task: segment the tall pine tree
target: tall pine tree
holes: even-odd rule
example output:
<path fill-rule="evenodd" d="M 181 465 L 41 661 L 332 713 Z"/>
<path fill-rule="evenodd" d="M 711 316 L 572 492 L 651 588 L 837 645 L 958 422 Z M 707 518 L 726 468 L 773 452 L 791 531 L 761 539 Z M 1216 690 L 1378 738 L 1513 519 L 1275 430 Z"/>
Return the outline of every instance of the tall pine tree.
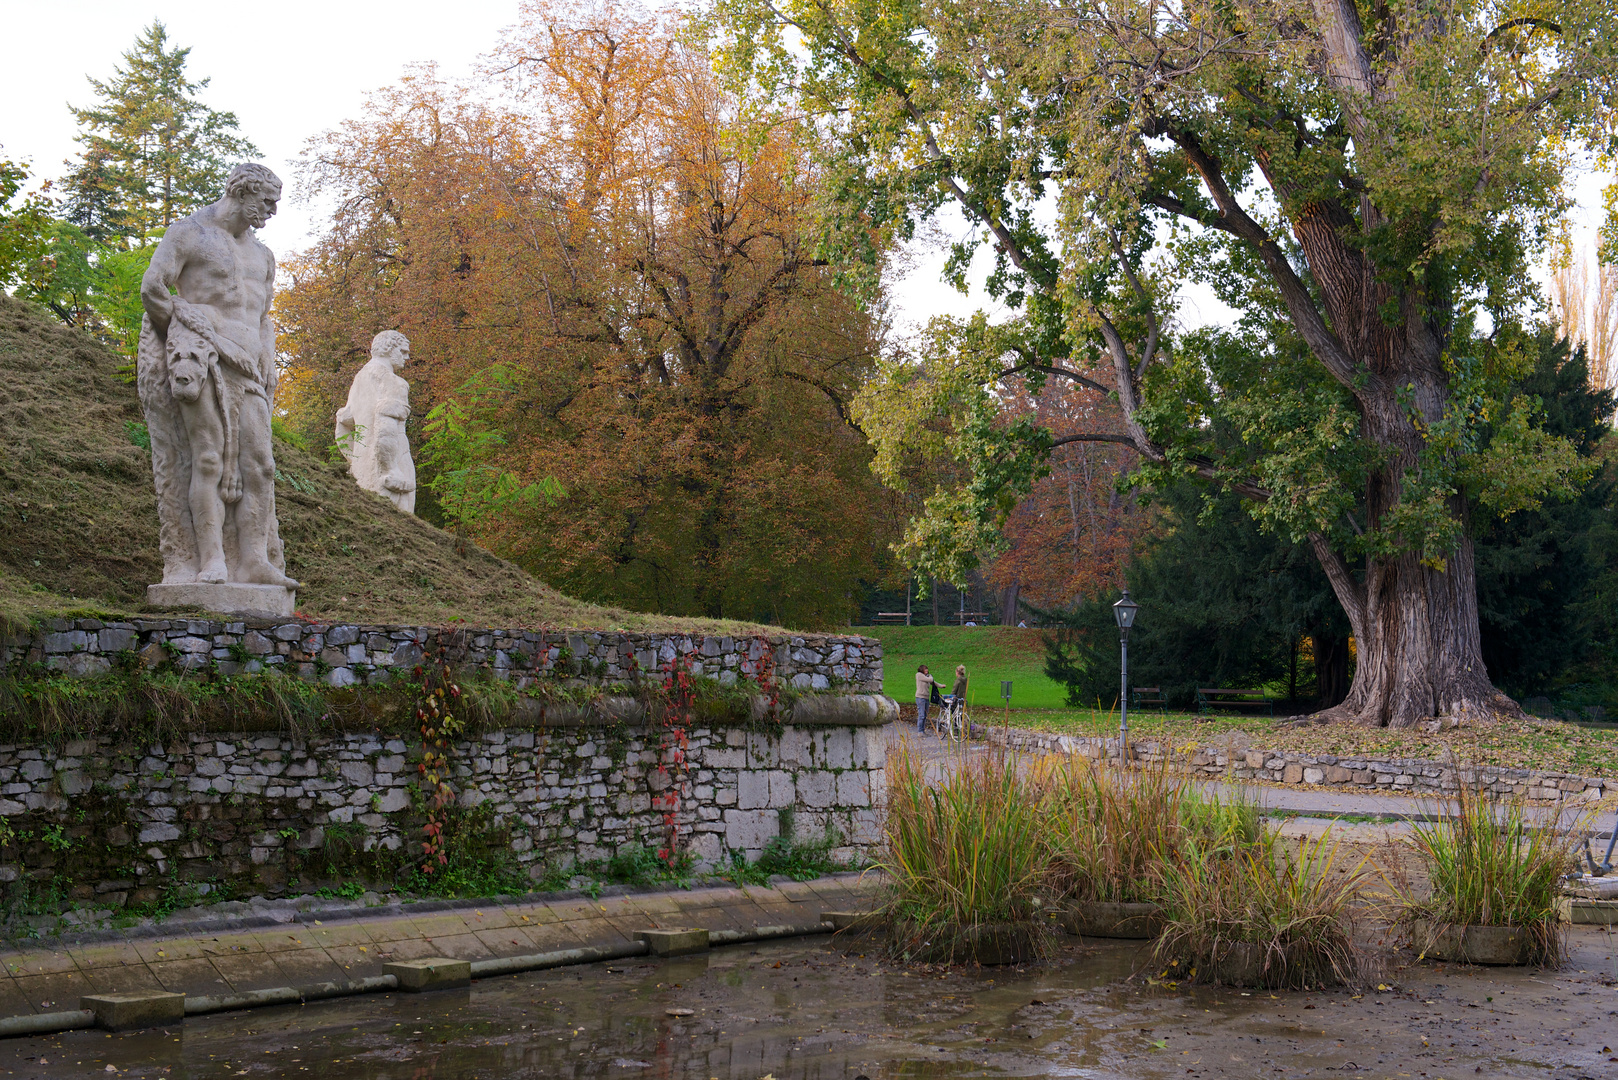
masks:
<path fill-rule="evenodd" d="M 190 81 L 184 72 L 190 49 L 170 45 L 164 24 L 156 20 L 139 36 L 110 81 L 89 80 L 99 100 L 89 108 L 70 107 L 80 126 L 81 157 L 64 183 L 68 196 L 68 218 L 94 240 L 123 247 L 140 246 L 171 223 L 219 197 L 231 164 L 258 155 L 252 143 L 237 134 L 238 122 L 234 113 L 214 110 L 197 99 L 210 80 Z"/>

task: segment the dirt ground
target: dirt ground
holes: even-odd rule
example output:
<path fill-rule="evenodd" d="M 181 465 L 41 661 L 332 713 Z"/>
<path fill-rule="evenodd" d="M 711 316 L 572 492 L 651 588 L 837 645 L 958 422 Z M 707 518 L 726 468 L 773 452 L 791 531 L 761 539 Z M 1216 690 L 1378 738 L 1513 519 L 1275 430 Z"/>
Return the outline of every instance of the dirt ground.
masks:
<path fill-rule="evenodd" d="M 897 965 L 879 957 L 869 939 L 806 938 L 759 948 L 737 947 L 680 959 L 595 965 L 480 981 L 469 990 L 420 995 L 393 994 L 190 1019 L 182 1029 L 113 1035 L 93 1030 L 0 1042 L 0 1076 L 295 1077 L 318 1073 L 330 1079 L 711 1077 L 729 1080 L 836 1080 L 967 1077 L 1241 1078 L 1300 1077 L 1410 1078 L 1525 1077 L 1565 1080 L 1618 1076 L 1618 953 L 1605 929 L 1579 926 L 1570 931 L 1570 962 L 1560 971 L 1489 969 L 1412 962 L 1408 953 L 1386 952 L 1380 975 L 1362 987 L 1313 992 L 1246 992 L 1163 982 L 1140 943 L 1065 940 L 1053 964 L 1038 969 L 951 969 Z"/>

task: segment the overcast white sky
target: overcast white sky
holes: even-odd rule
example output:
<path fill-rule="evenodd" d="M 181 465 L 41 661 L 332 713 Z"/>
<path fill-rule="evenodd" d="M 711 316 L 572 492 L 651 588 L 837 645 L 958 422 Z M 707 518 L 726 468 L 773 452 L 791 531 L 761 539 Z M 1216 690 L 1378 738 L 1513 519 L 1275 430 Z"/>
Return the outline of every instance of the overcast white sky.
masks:
<path fill-rule="evenodd" d="M 226 0 L 6 0 L 3 23 L 8 37 L 7 62 L 0 66 L 0 145 L 7 157 L 30 159 L 36 176 L 60 176 L 77 149 L 69 103 L 82 106 L 94 101 L 86 76 L 107 79 L 142 29 L 157 17 L 167 25 L 171 42 L 192 47 L 188 70 L 192 78 L 213 80 L 203 96 L 212 107 L 237 113 L 242 132 L 260 147 L 263 161 L 288 181 L 287 200 L 263 236 L 278 253 L 302 248 L 317 226 L 321 207 L 298 202 L 292 167 L 306 140 L 360 113 L 366 93 L 394 82 L 408 64 L 434 60 L 449 80 L 468 74 L 517 16 L 518 0 L 397 0 L 387 3 L 346 0 L 285 0 L 265 4 Z M 891 284 L 899 329 L 919 326 L 934 314 L 967 310 L 987 302 L 981 294 L 965 299 L 940 282 L 941 251 L 920 251 L 904 276 Z M 1586 244 L 1598 222 L 1600 179 L 1591 177 L 1579 185 L 1575 225 Z M 1192 293 L 1181 317 L 1191 322 L 1218 321 L 1223 313 L 1212 297 Z M 967 228 L 958 215 L 945 215 L 943 232 L 961 234 Z M 980 253 L 976 267 L 986 273 L 990 258 Z"/>

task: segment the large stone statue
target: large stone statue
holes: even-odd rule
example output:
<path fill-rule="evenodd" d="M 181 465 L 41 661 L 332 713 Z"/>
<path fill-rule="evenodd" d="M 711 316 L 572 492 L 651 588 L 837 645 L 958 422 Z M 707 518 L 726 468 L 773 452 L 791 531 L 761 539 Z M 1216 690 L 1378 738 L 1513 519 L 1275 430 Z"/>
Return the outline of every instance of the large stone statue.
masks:
<path fill-rule="evenodd" d="M 148 588 L 148 603 L 234 613 L 292 614 L 297 582 L 287 576 L 275 509 L 271 411 L 276 382 L 275 331 L 269 313 L 275 274 L 274 254 L 253 235 L 275 213 L 282 186 L 273 172 L 259 164 L 240 164 L 231 171 L 223 197 L 168 228 L 141 282 L 145 313 L 138 347 L 137 382 L 150 436 L 164 566 L 163 582 Z"/>
<path fill-rule="evenodd" d="M 346 404 L 336 415 L 336 441 L 349 463 L 350 472 L 362 488 L 388 497 L 399 510 L 413 514 L 416 495 L 416 474 L 406 434 L 406 425 L 409 415 L 409 383 L 396 373 L 409 362 L 409 343 L 403 334 L 391 330 L 378 333 L 372 341 L 370 361 L 355 375 Z"/>

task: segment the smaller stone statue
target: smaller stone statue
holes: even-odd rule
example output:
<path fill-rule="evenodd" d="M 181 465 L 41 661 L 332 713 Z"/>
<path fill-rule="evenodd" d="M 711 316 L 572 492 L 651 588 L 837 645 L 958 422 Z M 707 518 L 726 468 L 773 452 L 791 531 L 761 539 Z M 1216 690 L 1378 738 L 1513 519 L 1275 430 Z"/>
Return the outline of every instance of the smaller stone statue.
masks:
<path fill-rule="evenodd" d="M 409 361 L 409 342 L 402 333 L 388 329 L 373 338 L 371 359 L 354 377 L 346 405 L 336 415 L 336 440 L 349 464 L 350 472 L 362 488 L 387 496 L 402 512 L 413 513 L 416 494 L 416 474 L 406 434 L 406 425 L 409 415 L 409 383 L 397 373 Z"/>

